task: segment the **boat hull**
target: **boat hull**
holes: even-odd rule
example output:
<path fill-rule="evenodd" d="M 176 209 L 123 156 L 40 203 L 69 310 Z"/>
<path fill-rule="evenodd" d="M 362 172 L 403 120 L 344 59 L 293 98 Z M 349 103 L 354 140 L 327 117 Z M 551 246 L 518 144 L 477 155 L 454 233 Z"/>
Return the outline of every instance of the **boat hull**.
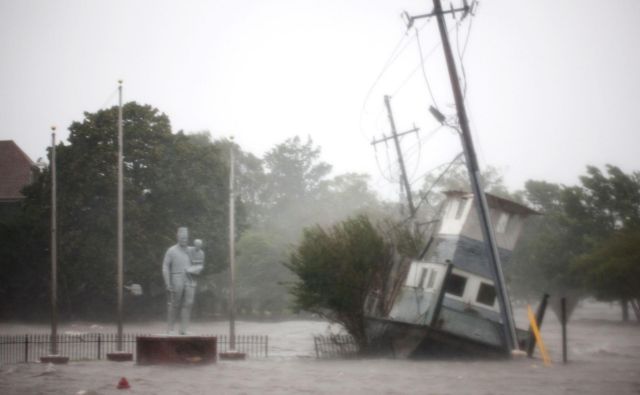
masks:
<path fill-rule="evenodd" d="M 507 357 L 509 354 L 504 346 L 484 342 L 430 326 L 396 321 L 388 319 L 368 317 L 366 321 L 367 337 L 371 353 L 381 355 L 390 355 L 397 358 L 415 358 L 437 356 L 467 357 L 471 356 L 484 357 Z"/>

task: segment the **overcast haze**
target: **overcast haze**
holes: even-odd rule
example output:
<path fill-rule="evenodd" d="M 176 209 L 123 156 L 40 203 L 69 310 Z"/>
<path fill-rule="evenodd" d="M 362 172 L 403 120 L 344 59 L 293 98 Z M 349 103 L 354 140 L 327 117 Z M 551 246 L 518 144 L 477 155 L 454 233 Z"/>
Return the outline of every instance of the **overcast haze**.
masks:
<path fill-rule="evenodd" d="M 82 113 L 117 104 L 117 79 L 124 79 L 125 100 L 153 105 L 171 117 L 173 129 L 189 132 L 209 130 L 214 138 L 234 135 L 242 147 L 258 155 L 292 135 L 309 136 L 323 149 L 323 159 L 333 165 L 335 173 L 351 171 L 371 173 L 374 187 L 388 197 L 396 196 L 397 186 L 390 183 L 397 175 L 393 147 L 379 144 L 375 152 L 369 142 L 389 131 L 383 105 L 383 94 L 391 95 L 399 131 L 409 130 L 415 122 L 422 132 L 402 139 L 410 173 L 418 188 L 420 174 L 454 157 L 460 149 L 456 136 L 446 129 L 430 133 L 437 125 L 426 110 L 433 103 L 425 85 L 414 29 L 407 34 L 400 16 L 403 9 L 414 15 L 432 10 L 431 1 L 354 0 L 348 1 L 281 0 L 277 1 L 0 1 L 0 121 L 0 139 L 14 139 L 33 160 L 45 155 L 50 125 L 57 125 L 64 140 L 70 122 L 82 120 Z M 461 49 L 472 26 L 464 58 L 471 125 L 482 165 L 490 164 L 502 169 L 509 187 L 520 189 L 528 178 L 573 184 L 588 164 L 613 163 L 628 171 L 640 169 L 637 157 L 640 116 L 640 1 L 615 1 L 487 0 L 480 2 L 475 17 L 463 20 L 457 32 Z M 439 108 L 448 115 L 455 114 L 436 22 L 417 21 L 425 60 L 424 68 Z M 399 41 L 403 49 L 379 79 L 380 73 Z M 455 22 L 448 17 L 452 42 L 457 48 Z"/>

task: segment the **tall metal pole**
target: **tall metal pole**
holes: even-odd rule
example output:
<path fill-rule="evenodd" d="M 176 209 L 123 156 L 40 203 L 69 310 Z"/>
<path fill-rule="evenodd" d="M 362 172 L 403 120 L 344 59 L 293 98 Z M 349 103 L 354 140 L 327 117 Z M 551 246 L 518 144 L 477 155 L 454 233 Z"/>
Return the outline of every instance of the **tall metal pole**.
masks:
<path fill-rule="evenodd" d="M 489 256 L 490 266 L 494 276 L 495 284 L 499 297 L 500 308 L 505 329 L 506 347 L 508 351 L 512 350 L 516 347 L 517 341 L 516 333 L 512 310 L 501 267 L 500 258 L 489 214 L 489 210 L 485 195 L 481 185 L 479 167 L 469 127 L 467 116 L 456 67 L 448 37 L 446 25 L 440 0 L 433 0 L 434 8 L 433 12 L 437 19 L 443 47 L 458 115 L 464 152 L 477 209 L 480 219 L 481 227 L 486 249 Z"/>
<path fill-rule="evenodd" d="M 566 297 L 562 297 L 560 301 L 561 305 L 561 316 L 562 338 L 562 355 L 563 363 L 566 364 L 567 362 L 567 314 L 566 301 Z"/>
<path fill-rule="evenodd" d="M 229 248 L 230 270 L 230 281 L 229 304 L 229 311 L 230 323 L 229 321 L 230 350 L 235 352 L 235 345 L 236 341 L 235 334 L 235 221 L 234 176 L 234 163 L 233 142 L 231 139 L 230 152 L 230 159 L 229 163 L 230 168 L 229 175 L 229 189 L 230 193 L 229 198 Z"/>
<path fill-rule="evenodd" d="M 51 326 L 50 355 L 58 355 L 58 347 L 57 326 L 58 322 L 57 311 L 57 200 L 56 169 L 56 144 L 55 133 L 56 127 L 52 125 L 51 142 Z"/>
<path fill-rule="evenodd" d="M 385 94 L 384 99 L 388 114 L 388 116 L 394 141 L 400 167 L 402 179 L 402 181 L 407 198 L 411 217 L 414 217 L 416 209 L 413 203 L 411 191 L 407 176 L 404 162 L 401 150 L 397 132 L 390 104 L 390 97 Z"/>
<path fill-rule="evenodd" d="M 123 131 L 122 108 L 122 80 L 118 80 L 119 85 L 118 87 L 119 95 L 118 118 L 118 147 L 117 170 L 118 174 L 117 221 L 117 344 L 116 351 L 123 351 L 123 259 Z"/>

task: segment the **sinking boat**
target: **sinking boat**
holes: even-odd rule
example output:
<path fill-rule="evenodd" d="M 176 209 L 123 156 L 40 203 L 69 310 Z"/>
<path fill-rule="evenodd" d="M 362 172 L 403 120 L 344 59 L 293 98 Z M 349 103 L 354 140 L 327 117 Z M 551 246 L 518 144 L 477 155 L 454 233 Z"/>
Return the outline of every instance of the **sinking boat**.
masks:
<path fill-rule="evenodd" d="M 459 191 L 447 191 L 441 219 L 420 258 L 412 261 L 398 262 L 392 271 L 384 290 L 371 293 L 367 300 L 366 336 L 372 350 L 392 354 L 398 357 L 408 357 L 439 354 L 487 354 L 504 355 L 509 348 L 506 344 L 507 327 L 503 322 L 499 301 L 482 235 L 481 226 L 472 194 Z M 485 192 L 501 262 L 508 264 L 526 218 L 539 213 L 521 204 Z M 517 329 L 518 347 L 523 348 L 528 336 L 528 332 Z"/>

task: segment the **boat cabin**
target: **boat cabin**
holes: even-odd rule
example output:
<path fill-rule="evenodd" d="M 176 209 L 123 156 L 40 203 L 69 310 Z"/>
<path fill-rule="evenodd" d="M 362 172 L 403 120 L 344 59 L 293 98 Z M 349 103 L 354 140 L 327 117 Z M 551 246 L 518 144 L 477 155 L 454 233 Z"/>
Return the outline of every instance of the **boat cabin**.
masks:
<path fill-rule="evenodd" d="M 442 218 L 422 259 L 411 262 L 403 285 L 396 296 L 387 318 L 394 321 L 415 325 L 430 325 L 458 336 L 497 346 L 502 342 L 501 330 L 497 326 L 501 321 L 499 304 L 484 244 L 472 194 L 459 191 L 447 191 Z M 488 205 L 502 263 L 507 265 L 522 229 L 526 217 L 537 213 L 524 205 L 486 193 Z M 452 266 L 447 282 L 443 284 L 448 265 Z"/>

